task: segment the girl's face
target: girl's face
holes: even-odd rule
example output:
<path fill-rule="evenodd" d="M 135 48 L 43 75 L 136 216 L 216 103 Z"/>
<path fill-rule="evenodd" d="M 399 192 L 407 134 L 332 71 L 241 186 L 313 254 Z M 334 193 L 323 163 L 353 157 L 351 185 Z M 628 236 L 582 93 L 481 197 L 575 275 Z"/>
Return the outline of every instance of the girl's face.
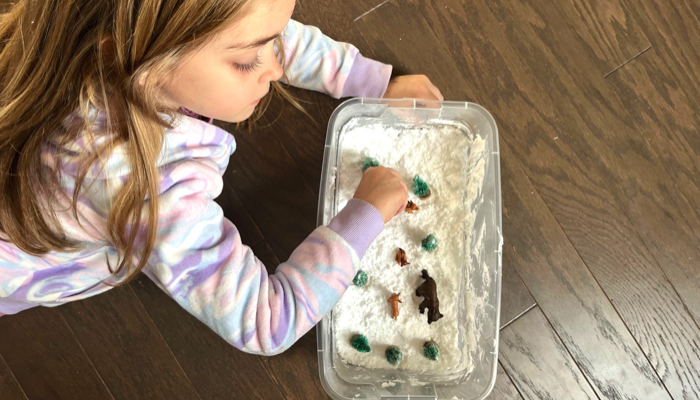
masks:
<path fill-rule="evenodd" d="M 228 122 L 239 122 L 248 118 L 262 97 L 268 93 L 271 81 L 275 81 L 281 78 L 283 71 L 275 55 L 273 43 L 290 19 L 295 5 L 295 0 L 267 0 L 257 5 L 253 13 L 228 27 L 207 44 L 190 56 L 170 74 L 164 80 L 166 102 L 177 107 L 184 107 L 201 115 Z"/>

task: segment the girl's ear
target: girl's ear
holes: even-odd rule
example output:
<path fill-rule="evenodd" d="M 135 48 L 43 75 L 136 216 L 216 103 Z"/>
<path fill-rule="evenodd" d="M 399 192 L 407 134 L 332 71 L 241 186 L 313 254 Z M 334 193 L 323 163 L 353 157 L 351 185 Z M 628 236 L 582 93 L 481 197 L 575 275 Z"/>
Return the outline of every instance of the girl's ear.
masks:
<path fill-rule="evenodd" d="M 148 72 L 145 72 L 141 74 L 139 78 L 139 85 L 144 86 L 148 77 Z"/>

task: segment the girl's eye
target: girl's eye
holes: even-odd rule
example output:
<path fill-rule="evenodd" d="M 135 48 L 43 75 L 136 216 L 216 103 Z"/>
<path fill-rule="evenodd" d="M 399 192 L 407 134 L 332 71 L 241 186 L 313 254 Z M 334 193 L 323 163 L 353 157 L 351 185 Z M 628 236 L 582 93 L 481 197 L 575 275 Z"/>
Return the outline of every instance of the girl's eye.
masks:
<path fill-rule="evenodd" d="M 254 62 L 247 64 L 241 64 L 235 63 L 234 66 L 240 71 L 244 73 L 249 73 L 255 71 L 261 64 L 261 62 L 260 57 L 257 57 Z"/>

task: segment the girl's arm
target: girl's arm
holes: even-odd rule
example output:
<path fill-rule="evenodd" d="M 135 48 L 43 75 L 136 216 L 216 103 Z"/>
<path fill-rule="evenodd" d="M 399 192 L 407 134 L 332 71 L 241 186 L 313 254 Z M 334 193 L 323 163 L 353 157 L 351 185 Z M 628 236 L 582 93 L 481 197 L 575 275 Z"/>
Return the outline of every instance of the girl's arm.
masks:
<path fill-rule="evenodd" d="M 332 309 L 353 279 L 362 256 L 369 245 L 383 229 L 383 218 L 376 208 L 361 200 L 354 199 L 326 226 L 318 227 L 296 248 L 288 260 L 277 266 L 274 274 L 270 275 L 248 246 L 244 245 L 235 226 L 223 216 L 222 209 L 212 200 L 220 194 L 223 182 L 221 176 L 235 145 L 232 136 L 226 134 L 226 143 L 211 147 L 193 143 L 190 135 L 185 144 L 174 143 L 186 157 L 163 166 L 159 204 L 161 209 L 157 243 L 144 272 L 184 308 L 210 327 L 232 345 L 246 352 L 269 355 L 280 353 L 288 348 Z M 203 137 L 213 138 L 226 133 L 215 127 L 187 118 L 186 124 L 192 125 L 187 131 L 205 130 Z M 170 154 L 180 151 L 174 148 Z"/>
<path fill-rule="evenodd" d="M 318 28 L 304 25 L 291 19 L 282 34 L 285 50 L 285 75 L 290 85 L 301 88 L 323 92 L 336 98 L 347 97 L 360 97 L 381 98 L 386 91 L 391 76 L 392 66 L 368 59 L 362 56 L 356 47 L 347 43 L 337 42 L 324 35 Z"/>

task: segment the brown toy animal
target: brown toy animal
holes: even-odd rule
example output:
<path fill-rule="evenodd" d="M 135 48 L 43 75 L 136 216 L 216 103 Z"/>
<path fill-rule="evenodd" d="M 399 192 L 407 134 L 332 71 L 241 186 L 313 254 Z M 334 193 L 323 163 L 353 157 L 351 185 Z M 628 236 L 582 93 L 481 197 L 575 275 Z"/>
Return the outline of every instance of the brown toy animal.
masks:
<path fill-rule="evenodd" d="M 437 295 L 436 283 L 435 283 L 434 279 L 429 276 L 427 270 L 423 269 L 422 272 L 422 278 L 426 280 L 416 289 L 416 295 L 424 297 L 424 300 L 420 303 L 419 308 L 420 313 L 423 314 L 426 308 L 428 309 L 428 323 L 431 324 L 444 316 L 439 311 L 439 301 Z"/>
<path fill-rule="evenodd" d="M 407 262 L 407 257 L 405 252 L 403 249 L 399 248 L 396 255 L 395 259 L 398 264 L 402 267 L 411 263 Z"/>
<path fill-rule="evenodd" d="M 416 204 L 409 200 L 406 205 L 405 210 L 408 214 L 409 213 L 413 214 L 413 212 L 419 210 L 419 208 Z"/>
<path fill-rule="evenodd" d="M 390 303 L 391 309 L 392 319 L 397 319 L 399 312 L 398 303 L 402 303 L 399 299 L 399 297 L 401 293 L 396 294 L 396 292 L 389 297 L 388 302 Z"/>

